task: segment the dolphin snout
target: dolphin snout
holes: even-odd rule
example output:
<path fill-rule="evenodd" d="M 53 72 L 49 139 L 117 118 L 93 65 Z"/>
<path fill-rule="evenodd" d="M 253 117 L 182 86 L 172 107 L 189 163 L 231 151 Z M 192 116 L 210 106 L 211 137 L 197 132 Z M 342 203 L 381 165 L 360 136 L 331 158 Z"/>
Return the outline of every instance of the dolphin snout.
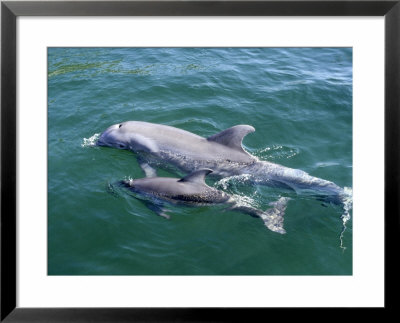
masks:
<path fill-rule="evenodd" d="M 97 146 L 107 146 L 107 145 L 104 139 L 105 135 L 104 137 L 104 133 L 102 133 L 96 143 Z"/>
<path fill-rule="evenodd" d="M 104 144 L 99 138 L 96 143 L 97 146 L 104 146 Z"/>
<path fill-rule="evenodd" d="M 133 180 L 121 180 L 116 183 L 119 185 L 119 186 L 128 188 L 132 186 L 131 183 L 132 185 Z"/>
<path fill-rule="evenodd" d="M 97 145 L 100 146 L 108 146 L 110 145 L 109 140 L 110 135 L 112 138 L 112 134 L 115 130 L 120 128 L 120 124 L 115 124 L 106 129 L 104 132 L 102 132 L 97 142 Z"/>

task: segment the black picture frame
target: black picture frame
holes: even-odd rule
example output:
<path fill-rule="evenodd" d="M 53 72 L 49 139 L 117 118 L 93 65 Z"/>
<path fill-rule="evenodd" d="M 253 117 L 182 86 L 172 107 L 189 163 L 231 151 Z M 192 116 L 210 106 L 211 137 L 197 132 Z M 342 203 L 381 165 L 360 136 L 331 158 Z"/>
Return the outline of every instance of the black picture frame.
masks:
<path fill-rule="evenodd" d="M 1 296 L 1 322 L 84 322 L 88 321 L 111 322 L 212 321 L 239 321 L 244 314 L 248 319 L 265 316 L 265 311 L 280 311 L 289 309 L 198 308 L 16 308 L 17 291 L 16 280 L 16 206 L 16 136 L 17 132 L 16 115 L 16 20 L 18 16 L 384 16 L 385 20 L 385 186 L 385 310 L 395 309 L 396 305 L 395 297 L 392 292 L 398 285 L 398 275 L 395 262 L 398 258 L 399 216 L 399 153 L 400 64 L 400 0 L 392 1 L 383 0 L 377 1 L 321 1 L 275 1 L 262 0 L 258 1 L 85 1 L 41 1 L 2 1 L 1 6 Z"/>

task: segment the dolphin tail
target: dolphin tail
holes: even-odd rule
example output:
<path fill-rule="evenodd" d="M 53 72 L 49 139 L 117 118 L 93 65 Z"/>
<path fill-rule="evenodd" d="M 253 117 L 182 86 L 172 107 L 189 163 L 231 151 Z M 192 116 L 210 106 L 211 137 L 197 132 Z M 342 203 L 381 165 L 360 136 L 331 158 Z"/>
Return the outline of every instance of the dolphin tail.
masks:
<path fill-rule="evenodd" d="M 285 229 L 283 228 L 284 216 L 288 201 L 291 199 L 287 197 L 281 197 L 276 201 L 268 204 L 273 207 L 260 214 L 259 216 L 264 222 L 265 226 L 272 231 L 282 234 L 286 233 Z"/>

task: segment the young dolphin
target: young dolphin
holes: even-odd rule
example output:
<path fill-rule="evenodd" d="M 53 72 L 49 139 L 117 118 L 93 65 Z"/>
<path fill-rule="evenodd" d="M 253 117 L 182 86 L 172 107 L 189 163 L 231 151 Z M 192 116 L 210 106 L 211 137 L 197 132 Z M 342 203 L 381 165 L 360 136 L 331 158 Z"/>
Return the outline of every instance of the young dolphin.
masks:
<path fill-rule="evenodd" d="M 289 198 L 282 197 L 277 201 L 269 204 L 273 207 L 264 212 L 258 209 L 248 206 L 238 205 L 232 196 L 209 186 L 205 182 L 205 176 L 213 171 L 209 169 L 199 169 L 182 178 L 156 177 L 121 181 L 120 184 L 135 193 L 160 200 L 175 204 L 180 204 L 194 206 L 225 204 L 230 206 L 229 210 L 234 210 L 246 213 L 254 217 L 258 217 L 262 219 L 266 227 L 272 231 L 283 234 L 285 233 L 283 226 L 283 217 Z M 154 204 L 149 207 L 159 215 L 168 218 L 170 217 L 156 204 Z"/>
<path fill-rule="evenodd" d="M 242 146 L 243 137 L 256 130 L 250 125 L 240 125 L 234 126 L 207 138 L 202 137 L 184 130 L 169 126 L 139 121 L 128 121 L 111 126 L 100 135 L 97 145 L 130 150 L 138 154 L 138 160 L 147 177 L 157 176 L 155 170 L 150 166 L 152 163 L 173 165 L 183 172 L 188 173 L 194 170 L 204 168 L 212 169 L 214 175 L 225 177 L 246 174 L 248 179 L 257 183 L 272 186 L 279 186 L 295 190 L 298 193 L 304 193 L 313 194 L 318 198 L 338 204 L 342 204 L 347 195 L 342 188 L 330 181 L 311 176 L 303 171 L 260 160 L 246 152 Z"/>

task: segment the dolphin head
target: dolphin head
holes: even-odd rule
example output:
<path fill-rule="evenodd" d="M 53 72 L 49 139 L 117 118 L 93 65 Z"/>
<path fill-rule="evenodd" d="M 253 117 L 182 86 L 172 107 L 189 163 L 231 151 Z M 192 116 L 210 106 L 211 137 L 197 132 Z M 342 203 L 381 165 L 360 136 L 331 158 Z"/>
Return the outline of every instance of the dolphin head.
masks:
<path fill-rule="evenodd" d="M 148 130 L 148 126 L 143 126 L 143 122 L 130 121 L 126 121 L 121 123 L 115 124 L 106 129 L 100 136 L 97 142 L 97 146 L 104 146 L 135 151 L 143 151 L 155 153 L 159 151 L 159 148 L 156 141 L 151 138 L 151 134 Z M 147 129 L 147 135 L 146 132 L 146 127 Z"/>
<path fill-rule="evenodd" d="M 120 124 L 115 124 L 106 129 L 100 136 L 97 142 L 97 146 L 104 146 L 116 148 L 121 149 L 130 149 L 130 138 L 128 130 L 127 132 L 127 127 L 124 127 L 124 123 L 118 123 Z"/>

